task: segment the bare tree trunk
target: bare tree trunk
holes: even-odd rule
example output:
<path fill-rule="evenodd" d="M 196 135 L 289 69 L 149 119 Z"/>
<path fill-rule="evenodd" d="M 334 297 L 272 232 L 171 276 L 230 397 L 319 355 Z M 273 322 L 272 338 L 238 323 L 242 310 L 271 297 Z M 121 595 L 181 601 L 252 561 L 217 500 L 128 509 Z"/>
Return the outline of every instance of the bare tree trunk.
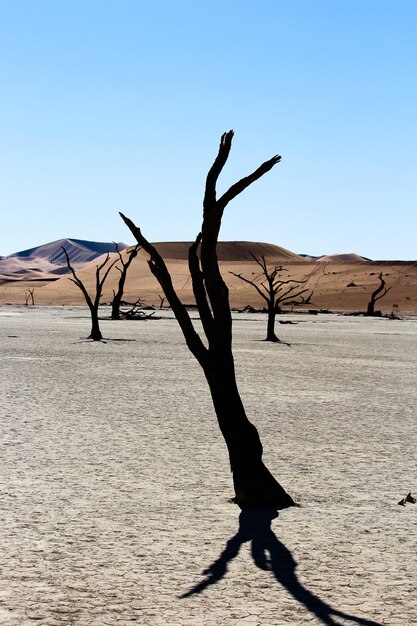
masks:
<path fill-rule="evenodd" d="M 120 308 L 123 296 L 127 273 L 128 269 L 131 264 L 133 260 L 137 255 L 140 248 L 138 245 L 131 249 L 129 253 L 127 261 L 124 261 L 122 256 L 119 250 L 117 243 L 115 243 L 116 252 L 118 253 L 120 264 L 121 262 L 121 268 L 116 264 L 116 269 L 120 272 L 120 276 L 119 280 L 117 293 L 113 292 L 114 295 L 112 303 L 112 307 L 111 320 L 120 320 L 121 317 L 120 312 Z"/>
<path fill-rule="evenodd" d="M 373 300 L 371 300 L 368 302 L 366 315 L 369 316 L 373 316 L 375 313 L 375 301 Z"/>
<path fill-rule="evenodd" d="M 119 292 L 115 293 L 112 302 L 112 308 L 111 319 L 114 320 L 119 320 L 120 318 L 120 309 L 123 292 Z"/>
<path fill-rule="evenodd" d="M 262 461 L 263 448 L 256 428 L 248 419 L 237 387 L 232 354 L 227 355 L 223 353 L 210 358 L 208 365 L 203 368 L 210 390 L 219 426 L 228 449 L 235 493 L 234 501 L 241 506 L 271 506 L 281 509 L 295 505 L 293 500 L 272 475 Z"/>
<path fill-rule="evenodd" d="M 280 342 L 279 338 L 275 335 L 275 328 L 276 308 L 273 306 L 268 306 L 268 311 L 267 334 L 265 341 L 276 342 L 274 343 Z"/>
<path fill-rule="evenodd" d="M 94 307 L 90 309 L 92 326 L 91 327 L 91 332 L 88 338 L 93 340 L 96 341 L 101 341 L 102 339 L 102 334 L 100 330 L 99 324 L 98 309 Z"/>

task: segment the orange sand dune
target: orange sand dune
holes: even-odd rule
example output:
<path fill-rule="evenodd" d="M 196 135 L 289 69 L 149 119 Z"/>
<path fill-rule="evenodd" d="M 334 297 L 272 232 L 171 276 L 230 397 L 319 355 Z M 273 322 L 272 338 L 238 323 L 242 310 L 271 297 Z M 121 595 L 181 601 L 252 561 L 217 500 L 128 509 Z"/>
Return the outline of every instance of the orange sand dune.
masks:
<path fill-rule="evenodd" d="M 304 261 L 303 257 L 277 245 L 267 243 L 251 242 L 219 242 L 217 249 L 217 254 L 220 261 L 236 262 L 243 261 L 253 262 L 252 254 L 258 257 L 264 256 L 272 262 L 281 264 L 287 262 Z M 158 251 L 164 259 L 183 260 L 188 260 L 188 251 L 192 242 L 163 242 L 154 244 Z"/>
<path fill-rule="evenodd" d="M 248 305 L 261 308 L 265 303 L 255 289 L 230 273 L 241 274 L 251 279 L 257 278 L 260 269 L 250 255 L 250 251 L 259 256 L 263 254 L 272 265 L 283 265 L 282 280 L 292 279 L 299 280 L 312 273 L 308 287 L 314 292 L 309 304 L 303 307 L 289 306 L 287 310 L 326 309 L 333 311 L 364 311 L 372 291 L 379 285 L 378 275 L 382 270 L 386 285 L 390 289 L 386 296 L 378 302 L 377 308 L 389 314 L 395 304 L 399 314 L 417 314 L 417 262 L 349 260 L 344 263 L 340 258 L 322 263 L 307 259 L 274 245 L 252 242 L 219 242 L 218 253 L 222 273 L 229 288 L 232 307 L 240 309 Z M 84 299 L 79 289 L 65 276 L 53 282 L 6 282 L 0 285 L 0 303 L 24 303 L 24 293 L 29 284 L 35 287 L 35 304 L 84 304 Z M 147 262 L 147 254 L 142 250 L 129 269 L 123 300 L 134 303 L 139 297 L 148 304 L 159 306 L 162 290 L 150 271 Z M 186 259 L 188 252 L 189 243 L 185 242 L 157 243 L 157 248 L 164 257 L 179 295 L 186 304 L 194 304 L 194 298 Z M 95 267 L 103 260 L 103 255 L 76 272 L 91 293 L 95 293 Z M 102 303 L 110 303 L 117 287 L 120 274 L 115 265 L 110 272 L 103 293 Z M 124 250 L 122 254 L 125 259 L 128 252 Z M 113 253 L 111 260 L 117 258 Z"/>

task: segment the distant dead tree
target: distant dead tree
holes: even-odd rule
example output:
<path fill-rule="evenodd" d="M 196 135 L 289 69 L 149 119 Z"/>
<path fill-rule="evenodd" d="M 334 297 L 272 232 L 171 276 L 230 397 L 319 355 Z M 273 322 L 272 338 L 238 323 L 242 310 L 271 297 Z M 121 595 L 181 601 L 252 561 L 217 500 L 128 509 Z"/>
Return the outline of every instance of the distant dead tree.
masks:
<path fill-rule="evenodd" d="M 251 285 L 266 302 L 268 315 L 267 326 L 267 335 L 264 341 L 277 342 L 281 342 L 275 333 L 275 319 L 277 314 L 282 312 L 282 305 L 291 303 L 292 305 L 309 303 L 312 295 L 313 291 L 306 286 L 310 280 L 315 270 L 300 280 L 291 279 L 283 280 L 281 277 L 283 272 L 288 270 L 281 265 L 272 266 L 268 264 L 264 256 L 258 257 L 250 251 L 251 256 L 261 269 L 260 273 L 252 279 L 247 278 L 240 273 L 229 272 L 230 274 Z"/>
<path fill-rule="evenodd" d="M 117 243 L 114 243 L 116 251 L 118 255 L 121 266 L 117 265 L 115 267 L 120 273 L 120 274 L 117 292 L 113 291 L 112 309 L 111 318 L 113 320 L 118 320 L 121 318 L 120 311 L 128 268 L 131 264 L 133 260 L 137 255 L 140 249 L 139 245 L 134 246 L 128 253 L 127 260 L 124 260 Z"/>
<path fill-rule="evenodd" d="M 103 287 L 110 270 L 117 261 L 116 259 L 108 265 L 110 257 L 108 252 L 104 260 L 100 265 L 96 266 L 96 286 L 94 298 L 91 298 L 85 286 L 76 273 L 70 262 L 69 256 L 65 247 L 62 247 L 66 260 L 67 265 L 73 276 L 73 278 L 69 278 L 72 282 L 76 284 L 83 294 L 86 302 L 90 310 L 92 326 L 90 334 L 88 338 L 94 341 L 102 341 L 102 335 L 99 326 L 99 322 L 98 311 L 102 294 Z M 103 275 L 100 277 L 100 273 L 107 265 L 107 267 Z"/>
<path fill-rule="evenodd" d="M 135 303 L 130 303 L 131 308 L 129 310 L 121 312 L 120 316 L 127 320 L 135 320 L 162 319 L 159 317 L 155 317 L 155 309 L 150 313 L 145 313 L 143 309 L 144 307 L 149 310 L 144 301 L 139 297 Z M 124 304 L 130 304 L 125 302 Z"/>
<path fill-rule="evenodd" d="M 164 307 L 164 303 L 166 299 L 167 298 L 160 295 L 158 295 L 160 302 L 159 308 L 162 309 Z"/>
<path fill-rule="evenodd" d="M 382 298 L 390 291 L 391 287 L 385 288 L 386 282 L 383 277 L 383 273 L 381 271 L 378 276 L 380 283 L 378 287 L 371 293 L 370 299 L 367 305 L 367 309 L 366 314 L 368 316 L 376 316 L 375 310 L 375 306 L 376 302 Z"/>
<path fill-rule="evenodd" d="M 29 305 L 29 301 L 31 301 L 31 305 L 33 306 L 35 305 L 34 298 L 34 288 L 30 288 L 26 291 L 25 292 L 25 305 L 27 306 Z"/>
<path fill-rule="evenodd" d="M 216 249 L 223 211 L 232 200 L 279 162 L 281 157 L 277 155 L 264 163 L 252 173 L 235 183 L 218 199 L 216 192 L 216 183 L 230 153 L 233 135 L 233 130 L 222 135 L 217 156 L 207 175 L 203 207 L 203 221 L 201 231 L 190 248 L 188 260 L 194 296 L 207 342 L 207 347 L 196 331 L 187 310 L 174 289 L 171 277 L 164 261 L 156 249 L 142 234 L 139 228 L 128 217 L 121 216 L 138 242 L 150 256 L 148 263 L 151 271 L 159 282 L 182 330 L 187 346 L 202 368 L 209 386 L 220 429 L 227 445 L 233 477 L 235 496 L 234 501 L 241 506 L 271 506 L 280 509 L 295 505 L 294 501 L 273 476 L 262 461 L 263 449 L 257 429 L 248 419 L 237 387 L 232 349 L 232 321 L 228 289 L 220 273 Z M 201 246 L 201 260 L 197 254 Z"/>

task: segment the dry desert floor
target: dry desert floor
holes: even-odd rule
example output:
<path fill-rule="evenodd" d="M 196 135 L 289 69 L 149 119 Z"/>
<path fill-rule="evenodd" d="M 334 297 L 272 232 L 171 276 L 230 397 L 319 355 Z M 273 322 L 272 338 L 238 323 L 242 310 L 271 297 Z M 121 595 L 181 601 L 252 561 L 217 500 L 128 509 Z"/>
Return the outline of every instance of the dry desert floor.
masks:
<path fill-rule="evenodd" d="M 409 626 L 417 623 L 417 504 L 397 505 L 409 491 L 417 495 L 416 426 L 417 319 L 388 320 L 334 315 L 286 315 L 279 319 L 298 322 L 277 326 L 277 332 L 290 346 L 264 343 L 265 319 L 262 315 L 235 314 L 234 337 L 238 383 L 249 416 L 260 431 L 268 467 L 302 507 L 282 511 L 274 520 L 266 511 L 252 516 L 228 502 L 233 493 L 227 455 L 202 372 L 188 352 L 171 312 L 154 321 L 101 322 L 106 344 L 81 340 L 89 333 L 88 313 L 84 307 L 0 307 L 1 380 L 0 535 L 0 624 L 7 626 L 120 626 L 131 625 L 276 626 L 310 624 L 379 624 Z"/>

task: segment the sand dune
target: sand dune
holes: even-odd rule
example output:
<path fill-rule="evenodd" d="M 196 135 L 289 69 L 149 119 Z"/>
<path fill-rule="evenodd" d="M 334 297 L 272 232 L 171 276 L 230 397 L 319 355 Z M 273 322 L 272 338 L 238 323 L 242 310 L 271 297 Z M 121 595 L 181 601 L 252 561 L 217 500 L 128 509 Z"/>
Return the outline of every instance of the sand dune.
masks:
<path fill-rule="evenodd" d="M 0 258 L 0 280 L 31 280 L 48 279 L 55 268 L 51 264 L 47 259 L 29 257 L 27 258 L 21 258 L 16 256 Z"/>
<path fill-rule="evenodd" d="M 217 252 L 219 260 L 233 262 L 246 261 L 253 262 L 252 254 L 258 257 L 265 256 L 271 262 L 278 263 L 304 261 L 303 257 L 277 245 L 268 243 L 240 241 L 231 241 L 227 242 L 219 242 Z M 154 244 L 158 251 L 165 259 L 184 260 L 188 260 L 188 251 L 192 242 L 163 242 Z"/>
<path fill-rule="evenodd" d="M 350 253 L 346 254 L 337 253 L 335 254 L 327 255 L 317 258 L 318 263 L 319 262 L 342 263 L 351 263 L 369 261 L 369 260 L 354 253 Z"/>
<path fill-rule="evenodd" d="M 394 305 L 399 314 L 417 314 L 417 263 L 402 261 L 370 261 L 353 254 L 345 255 L 329 255 L 327 262 L 318 262 L 293 253 L 275 245 L 257 242 L 219 242 L 218 253 L 222 273 L 230 291 L 230 300 L 233 308 L 239 309 L 249 305 L 258 308 L 266 305 L 254 289 L 230 273 L 241 274 L 251 279 L 259 277 L 259 268 L 249 253 L 263 256 L 273 265 L 283 265 L 282 280 L 299 280 L 312 273 L 309 286 L 314 292 L 308 305 L 293 309 L 298 310 L 365 311 L 371 293 L 379 285 L 378 274 L 382 271 L 390 292 L 378 303 L 377 309 L 390 314 Z M 7 257 L 7 263 L 15 262 L 15 281 L 4 281 L 0 288 L 0 303 L 24 304 L 24 291 L 31 285 L 36 287 L 35 300 L 36 304 L 77 305 L 85 304 L 80 290 L 66 276 L 59 278 L 47 271 L 48 259 L 38 259 L 31 274 L 22 270 L 22 259 Z M 134 302 L 140 297 L 148 304 L 159 306 L 162 290 L 149 270 L 146 253 L 142 250 L 129 268 L 124 295 L 125 301 Z M 187 262 L 189 242 L 170 242 L 154 244 L 165 259 L 179 295 L 186 304 L 193 304 L 194 300 Z M 94 293 L 96 266 L 105 256 L 96 258 L 76 271 L 89 291 Z M 118 285 L 119 275 L 116 265 L 110 272 L 104 288 L 102 302 L 109 304 Z M 121 253 L 126 258 L 128 249 Z"/>
<path fill-rule="evenodd" d="M 58 275 L 67 274 L 68 270 L 62 248 L 65 247 L 75 267 L 82 267 L 104 253 L 115 250 L 114 242 L 94 242 L 75 239 L 61 239 L 56 241 L 12 254 L 6 257 L 0 257 L 0 280 L 43 280 L 54 279 Z M 127 247 L 125 243 L 118 243 L 120 251 Z"/>
<path fill-rule="evenodd" d="M 74 263 L 79 264 L 89 262 L 101 254 L 114 250 L 114 242 L 95 242 L 91 241 L 65 238 L 67 239 L 62 239 L 9 255 L 9 257 L 30 258 L 28 257 L 46 259 L 52 263 L 61 264 L 65 264 L 65 260 L 62 247 L 66 249 Z M 127 244 L 119 243 L 119 249 L 124 249 Z"/>

